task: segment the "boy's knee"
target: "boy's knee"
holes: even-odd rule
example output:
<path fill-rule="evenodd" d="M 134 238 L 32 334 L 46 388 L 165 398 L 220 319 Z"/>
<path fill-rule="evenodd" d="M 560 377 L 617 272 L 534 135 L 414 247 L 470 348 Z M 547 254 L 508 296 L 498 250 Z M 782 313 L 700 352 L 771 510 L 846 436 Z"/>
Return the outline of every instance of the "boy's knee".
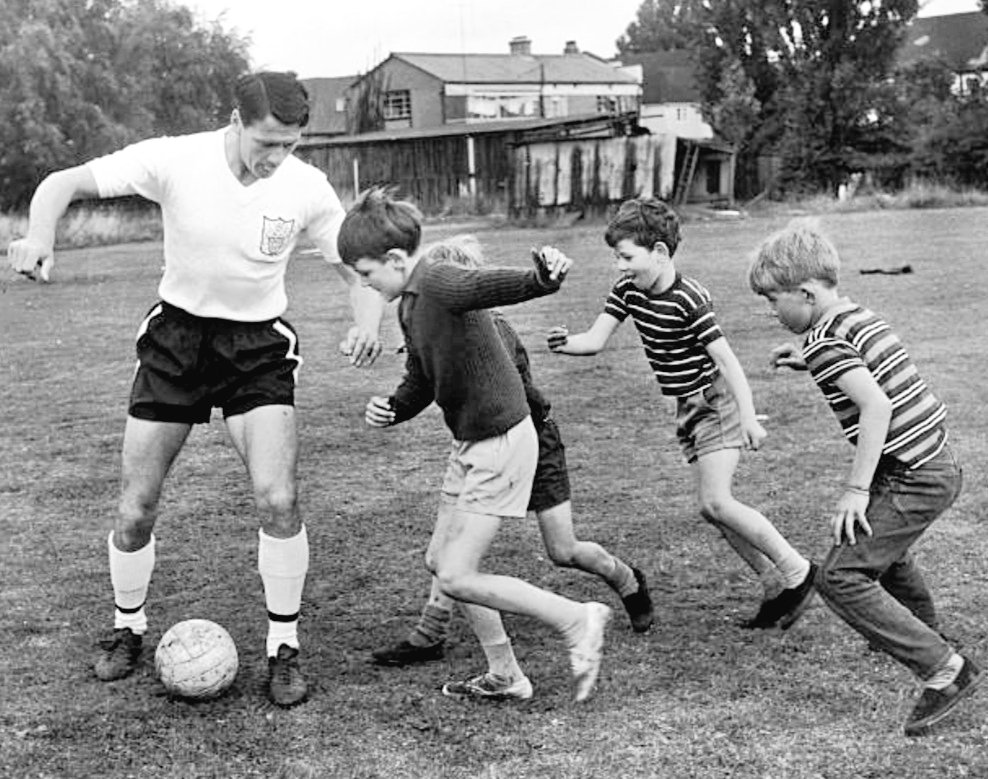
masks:
<path fill-rule="evenodd" d="M 700 514 L 706 521 L 715 524 L 720 524 L 721 520 L 725 513 L 726 501 L 718 497 L 701 497 L 699 507 Z"/>
<path fill-rule="evenodd" d="M 553 564 L 559 567 L 573 567 L 575 563 L 576 553 L 576 545 L 573 543 L 546 543 L 546 549 L 547 553 Z"/>
<path fill-rule="evenodd" d="M 271 484 L 255 486 L 255 501 L 259 511 L 269 513 L 274 516 L 290 515 L 294 514 L 297 503 L 297 495 L 294 485 L 290 484 L 279 485 Z"/>

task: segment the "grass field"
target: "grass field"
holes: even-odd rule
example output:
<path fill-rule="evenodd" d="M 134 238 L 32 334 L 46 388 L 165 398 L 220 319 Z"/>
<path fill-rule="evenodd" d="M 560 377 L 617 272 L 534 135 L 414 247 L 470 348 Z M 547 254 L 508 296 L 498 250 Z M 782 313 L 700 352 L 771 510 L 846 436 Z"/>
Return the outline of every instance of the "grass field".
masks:
<path fill-rule="evenodd" d="M 873 652 L 818 601 L 787 634 L 743 632 L 735 623 L 756 608 L 758 585 L 715 532 L 697 517 L 669 413 L 628 324 L 596 359 L 549 355 L 543 333 L 555 323 L 581 329 L 595 318 L 614 275 L 598 223 L 555 230 L 475 230 L 497 263 L 522 264 L 531 244 L 551 241 L 579 263 L 560 294 L 508 310 L 531 352 L 535 377 L 553 400 L 571 461 L 578 529 L 647 571 L 657 604 L 657 624 L 647 636 L 633 635 L 611 592 L 590 577 L 556 569 L 545 558 L 533 520 L 505 525 L 490 564 L 574 597 L 602 599 L 616 608 L 597 692 L 586 704 L 573 704 L 565 653 L 557 637 L 532 620 L 506 616 L 519 659 L 537 689 L 528 703 L 480 705 L 442 698 L 441 683 L 483 667 L 482 652 L 458 619 L 447 660 L 417 669 L 384 670 L 367 663 L 368 651 L 400 636 L 414 618 L 429 585 L 420 560 L 432 523 L 447 437 L 436 409 L 390 431 L 371 430 L 361 420 L 366 397 L 390 390 L 403 371 L 393 316 L 385 329 L 390 349 L 370 370 L 351 370 L 335 349 L 349 319 L 342 282 L 318 260 L 300 257 L 289 271 L 291 310 L 307 359 L 299 398 L 302 502 L 313 551 L 303 610 L 303 658 L 312 686 L 310 702 L 284 712 L 264 698 L 263 603 L 256 563 L 256 522 L 249 487 L 219 419 L 194 431 L 167 484 L 157 529 L 158 559 L 149 602 L 148 657 L 135 677 L 103 684 L 90 674 L 93 641 L 112 619 L 105 543 L 116 501 L 120 445 L 137 322 L 154 301 L 161 245 L 138 244 L 63 253 L 50 287 L 0 276 L 0 621 L 0 776 L 5 777 L 735 777 L 988 777 L 988 694 L 982 693 L 925 739 L 909 740 L 900 731 L 917 691 L 907 671 Z M 949 404 L 953 443 L 966 468 L 965 493 L 918 548 L 947 627 L 974 656 L 988 661 L 988 534 L 988 416 L 985 412 L 988 209 L 829 214 L 821 220 L 845 257 L 844 291 L 892 321 L 932 387 Z M 679 265 L 711 288 L 721 324 L 745 367 L 771 436 L 761 452 L 743 457 L 736 494 L 762 509 L 802 551 L 819 559 L 827 550 L 826 521 L 853 453 L 806 374 L 775 373 L 767 367 L 768 348 L 789 337 L 744 284 L 748 251 L 783 218 L 687 223 Z M 207 617 L 227 626 L 240 648 L 242 669 L 233 689 L 218 701 L 194 705 L 168 699 L 153 676 L 152 649 L 168 625 L 188 617 Z M 907 265 L 913 275 L 862 275 L 858 271 Z"/>

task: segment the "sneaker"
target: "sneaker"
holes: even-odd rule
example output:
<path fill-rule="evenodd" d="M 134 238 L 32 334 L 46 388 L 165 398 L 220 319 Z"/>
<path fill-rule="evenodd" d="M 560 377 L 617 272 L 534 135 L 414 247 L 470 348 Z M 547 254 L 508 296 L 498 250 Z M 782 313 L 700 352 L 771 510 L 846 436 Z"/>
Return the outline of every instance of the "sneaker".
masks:
<path fill-rule="evenodd" d="M 401 640 L 395 644 L 381 649 L 375 650 L 371 653 L 373 663 L 381 666 L 400 667 L 439 660 L 444 657 L 444 642 L 442 641 L 426 646 L 415 645 L 406 640 Z"/>
<path fill-rule="evenodd" d="M 308 690 L 307 683 L 299 668 L 298 661 L 299 650 L 282 643 L 278 649 L 276 657 L 268 657 L 269 677 L 269 696 L 276 705 L 283 707 L 290 707 L 305 700 Z"/>
<path fill-rule="evenodd" d="M 570 659 L 572 671 L 576 684 L 575 701 L 579 702 L 585 700 L 592 692 L 598 676 L 601 664 L 605 630 L 611 617 L 611 609 L 601 603 L 591 602 L 584 605 L 586 613 L 584 632 L 582 636 L 570 650 Z"/>
<path fill-rule="evenodd" d="M 113 630 L 110 636 L 99 641 L 100 653 L 94 664 L 95 675 L 101 680 L 110 681 L 121 679 L 129 675 L 136 669 L 142 648 L 142 635 L 135 633 L 128 628 L 119 628 Z"/>
<path fill-rule="evenodd" d="M 500 701 L 509 699 L 526 700 L 531 698 L 533 694 L 533 688 L 529 679 L 524 676 L 514 682 L 510 682 L 500 675 L 488 672 L 461 682 L 447 682 L 442 689 L 443 694 L 449 697 L 473 698 Z"/>
<path fill-rule="evenodd" d="M 972 661 L 965 657 L 960 671 L 954 682 L 942 690 L 925 689 L 906 722 L 904 730 L 906 736 L 916 736 L 923 735 L 927 729 L 944 719 L 960 702 L 971 694 L 984 679 L 984 674 Z"/>
<path fill-rule="evenodd" d="M 630 618 L 633 630 L 638 633 L 647 632 L 653 623 L 653 606 L 647 586 L 644 574 L 637 568 L 631 568 L 638 585 L 637 591 L 623 598 L 622 602 Z"/>
<path fill-rule="evenodd" d="M 798 586 L 782 590 L 776 597 L 763 601 L 756 615 L 742 622 L 741 627 L 748 629 L 769 629 L 777 626 L 782 630 L 788 630 L 803 614 L 811 601 L 815 588 L 815 580 L 818 568 L 815 563 L 811 562 L 808 573 Z"/>

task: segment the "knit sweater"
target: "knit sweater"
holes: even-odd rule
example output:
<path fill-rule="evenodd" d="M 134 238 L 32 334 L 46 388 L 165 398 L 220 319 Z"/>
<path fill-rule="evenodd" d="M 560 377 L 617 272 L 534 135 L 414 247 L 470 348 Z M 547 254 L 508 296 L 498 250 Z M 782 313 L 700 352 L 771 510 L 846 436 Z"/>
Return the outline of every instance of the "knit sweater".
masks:
<path fill-rule="evenodd" d="M 513 359 L 499 335 L 488 308 L 515 304 L 557 291 L 560 283 L 541 276 L 537 270 L 484 267 L 471 269 L 445 262 L 422 259 L 414 268 L 402 294 L 398 312 L 407 350 L 406 373 L 390 400 L 398 423 L 413 417 L 435 400 L 456 441 L 477 441 L 504 434 L 530 414 L 525 389 Z"/>

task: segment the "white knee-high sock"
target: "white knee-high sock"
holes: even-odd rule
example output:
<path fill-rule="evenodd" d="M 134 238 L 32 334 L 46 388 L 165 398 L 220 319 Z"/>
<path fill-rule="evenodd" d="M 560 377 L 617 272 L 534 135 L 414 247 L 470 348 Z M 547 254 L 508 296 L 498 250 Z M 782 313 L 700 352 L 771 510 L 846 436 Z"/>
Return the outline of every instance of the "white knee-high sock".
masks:
<path fill-rule="evenodd" d="M 115 605 L 114 628 L 129 628 L 133 633 L 141 635 L 147 631 L 147 619 L 144 607 L 155 562 L 155 539 L 153 533 L 147 545 L 131 553 L 117 549 L 113 542 L 113 532 L 111 531 L 108 538 L 109 567 Z"/>
<path fill-rule="evenodd" d="M 268 616 L 268 631 L 266 643 L 266 652 L 269 657 L 275 656 L 280 645 L 285 644 L 296 649 L 299 645 L 297 630 L 301 601 L 309 559 L 309 548 L 306 529 L 304 525 L 299 533 L 290 538 L 280 539 L 267 535 L 263 530 L 259 530 L 258 570 L 262 579 Z"/>

